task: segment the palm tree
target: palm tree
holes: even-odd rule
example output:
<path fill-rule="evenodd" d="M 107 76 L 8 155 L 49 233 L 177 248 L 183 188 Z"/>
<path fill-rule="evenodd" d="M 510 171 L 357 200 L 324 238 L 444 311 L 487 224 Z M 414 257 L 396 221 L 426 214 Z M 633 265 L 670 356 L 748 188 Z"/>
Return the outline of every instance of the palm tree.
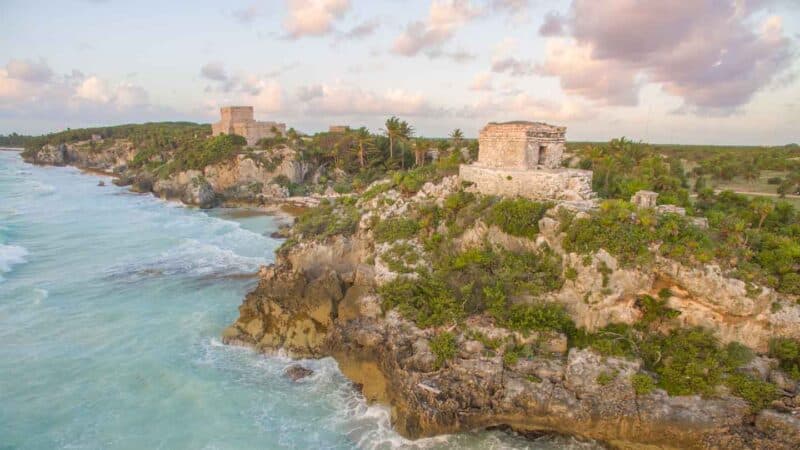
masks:
<path fill-rule="evenodd" d="M 373 137 L 365 127 L 362 127 L 355 131 L 355 141 L 358 151 L 359 162 L 361 167 L 365 167 L 366 163 L 366 151 L 374 147 L 375 145 Z"/>
<path fill-rule="evenodd" d="M 394 141 L 398 136 L 400 129 L 400 120 L 395 115 L 386 120 L 385 124 L 384 133 L 389 138 L 390 159 L 393 159 L 393 153 Z"/>
<path fill-rule="evenodd" d="M 456 150 L 457 150 L 461 147 L 460 146 L 463 141 L 464 137 L 463 132 L 459 129 L 461 128 L 456 128 L 451 132 L 450 137 Z"/>
<path fill-rule="evenodd" d="M 413 141 L 413 145 L 415 157 L 415 163 L 418 167 L 424 165 L 425 160 L 425 156 L 429 148 L 429 142 L 425 139 L 420 138 Z"/>
<path fill-rule="evenodd" d="M 414 134 L 414 128 L 405 121 L 401 121 L 399 125 L 398 134 L 398 139 L 404 142 L 408 142 Z M 403 146 L 403 154 L 401 158 L 401 167 L 404 168 L 404 160 L 405 146 Z"/>

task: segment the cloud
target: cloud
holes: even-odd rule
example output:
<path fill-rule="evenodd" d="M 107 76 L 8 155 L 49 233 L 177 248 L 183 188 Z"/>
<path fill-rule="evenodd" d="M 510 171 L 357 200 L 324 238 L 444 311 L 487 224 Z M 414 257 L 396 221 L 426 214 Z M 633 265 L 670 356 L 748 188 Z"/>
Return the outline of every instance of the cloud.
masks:
<path fill-rule="evenodd" d="M 489 91 L 493 90 L 491 82 L 492 81 L 490 73 L 478 73 L 473 79 L 469 86 L 469 90 L 480 91 Z"/>
<path fill-rule="evenodd" d="M 523 13 L 529 8 L 530 4 L 530 0 L 492 0 L 490 4 L 492 8 L 499 11 L 503 11 L 516 14 Z"/>
<path fill-rule="evenodd" d="M 374 34 L 380 24 L 380 22 L 376 19 L 370 19 L 372 20 L 365 21 L 357 25 L 349 30 L 342 33 L 340 37 L 343 39 L 360 39 L 368 36 Z"/>
<path fill-rule="evenodd" d="M 260 8 L 255 4 L 251 4 L 244 8 L 236 9 L 232 12 L 232 16 L 239 22 L 245 24 L 252 23 L 257 17 L 261 15 Z"/>
<path fill-rule="evenodd" d="M 297 89 L 297 98 L 302 102 L 306 102 L 311 100 L 315 98 L 323 96 L 323 90 L 322 85 L 316 84 L 317 85 L 302 86 Z"/>
<path fill-rule="evenodd" d="M 493 60 L 491 67 L 491 71 L 498 73 L 506 72 L 513 76 L 524 76 L 534 74 L 534 66 L 532 62 L 528 60 L 522 60 L 512 57 L 507 57 L 501 59 Z"/>
<path fill-rule="evenodd" d="M 421 51 L 427 49 L 439 49 L 442 44 L 449 40 L 458 29 L 468 22 L 481 14 L 481 9 L 475 6 L 468 0 L 433 0 L 426 20 L 412 22 L 408 24 L 403 32 L 395 39 L 392 49 L 394 53 L 406 56 L 415 56 Z"/>
<path fill-rule="evenodd" d="M 473 54 L 463 50 L 449 51 L 445 51 L 440 49 L 433 49 L 426 52 L 425 51 L 425 55 L 432 59 L 437 59 L 442 58 L 449 59 L 454 62 L 459 63 L 464 63 L 476 59 L 477 55 Z"/>
<path fill-rule="evenodd" d="M 501 121 L 506 120 L 534 120 L 561 121 L 584 120 L 592 117 L 597 113 L 590 106 L 573 100 L 557 101 L 535 97 L 525 93 L 517 93 L 498 98 L 492 95 L 480 96 L 472 103 L 454 111 L 454 116 L 469 118 L 481 118 L 485 120 Z"/>
<path fill-rule="evenodd" d="M 340 82 L 310 86 L 298 90 L 299 98 L 301 93 L 307 98 L 301 106 L 303 110 L 303 115 L 376 115 L 383 116 L 395 114 L 399 115 L 416 116 L 436 114 L 442 112 L 430 104 L 425 95 L 397 89 L 391 89 L 384 92 L 375 92 Z"/>
<path fill-rule="evenodd" d="M 200 73 L 203 77 L 213 81 L 227 81 L 228 77 L 222 64 L 218 62 L 209 62 L 201 67 Z"/>
<path fill-rule="evenodd" d="M 656 83 L 667 93 L 683 99 L 686 110 L 705 112 L 730 112 L 749 102 L 753 95 L 767 85 L 790 65 L 795 51 L 791 40 L 784 36 L 780 17 L 770 16 L 758 23 L 756 20 L 769 0 L 663 0 L 656 2 L 644 2 L 628 0 L 610 0 L 602 2 L 587 0 L 574 0 L 565 22 L 572 39 L 551 41 L 544 63 L 539 66 L 541 73 L 559 77 L 563 89 L 568 92 L 612 104 L 637 104 L 639 90 L 645 83 Z"/>
<path fill-rule="evenodd" d="M 42 60 L 36 62 L 28 60 L 11 59 L 6 65 L 7 77 L 28 82 L 40 83 L 47 82 L 54 75 L 49 66 Z"/>
<path fill-rule="evenodd" d="M 82 122 L 102 121 L 106 123 L 114 121 L 135 121 L 164 112 L 164 108 L 156 107 L 150 103 L 147 91 L 142 87 L 126 81 L 116 83 L 96 75 L 86 75 L 76 70 L 66 74 L 57 74 L 43 61 L 33 64 L 20 64 L 18 60 L 12 60 L 4 68 L 0 68 L 0 116 L 7 120 L 33 120 L 39 123 L 54 123 L 60 129 L 66 123 L 74 122 L 78 117 Z"/>
<path fill-rule="evenodd" d="M 516 53 L 517 47 L 517 40 L 507 37 L 494 47 L 492 59 L 491 70 L 496 73 L 507 73 L 513 76 L 524 76 L 534 74 L 534 65 L 532 61 L 519 59 L 511 55 Z"/>
<path fill-rule="evenodd" d="M 563 18 L 559 14 L 554 12 L 549 12 L 551 13 L 546 14 L 545 19 L 539 29 L 539 34 L 546 37 L 555 36 L 560 36 L 565 32 L 564 27 Z"/>
<path fill-rule="evenodd" d="M 342 17 L 351 7 L 349 0 L 288 0 L 288 13 L 284 23 L 284 28 L 289 38 L 294 39 L 309 36 L 320 36 L 325 35 L 333 31 L 333 22 Z"/>

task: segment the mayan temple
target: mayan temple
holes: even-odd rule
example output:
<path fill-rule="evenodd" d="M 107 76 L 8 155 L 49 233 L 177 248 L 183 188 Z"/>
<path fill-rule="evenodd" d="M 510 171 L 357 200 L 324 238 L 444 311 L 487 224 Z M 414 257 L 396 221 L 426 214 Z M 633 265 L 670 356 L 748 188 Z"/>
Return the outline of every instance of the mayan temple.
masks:
<path fill-rule="evenodd" d="M 462 180 L 473 183 L 477 191 L 490 195 L 520 196 L 534 199 L 568 201 L 587 201 L 593 199 L 595 195 L 591 190 L 592 171 L 563 168 L 562 161 L 565 148 L 565 139 L 566 127 L 556 126 L 538 122 L 514 121 L 502 123 L 489 123 L 480 131 L 478 160 L 474 163 L 460 166 L 460 176 Z"/>
<path fill-rule="evenodd" d="M 254 110 L 252 106 L 227 106 L 220 108 L 221 120 L 211 125 L 213 137 L 222 134 L 234 134 L 242 136 L 246 139 L 248 145 L 255 145 L 261 138 L 268 138 L 285 135 L 287 126 L 283 123 L 271 122 L 262 122 L 254 120 Z"/>

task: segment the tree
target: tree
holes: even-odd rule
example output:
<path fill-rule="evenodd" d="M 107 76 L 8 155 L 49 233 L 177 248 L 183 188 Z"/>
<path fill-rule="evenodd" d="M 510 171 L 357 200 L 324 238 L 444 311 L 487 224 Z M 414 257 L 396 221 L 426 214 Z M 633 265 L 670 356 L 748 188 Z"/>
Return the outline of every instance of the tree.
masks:
<path fill-rule="evenodd" d="M 430 145 L 428 141 L 424 139 L 419 138 L 414 141 L 413 146 L 415 157 L 415 165 L 420 166 L 424 165 L 425 157 Z"/>
<path fill-rule="evenodd" d="M 405 143 L 409 143 L 408 142 L 414 134 L 414 128 L 405 121 L 402 121 L 399 123 L 397 139 Z M 403 153 L 401 159 L 401 167 L 404 168 L 405 156 L 405 145 L 403 148 Z"/>
<path fill-rule="evenodd" d="M 460 146 L 463 141 L 464 137 L 463 132 L 459 129 L 461 128 L 456 128 L 451 132 L 450 137 L 456 150 L 459 150 Z"/>
<path fill-rule="evenodd" d="M 355 141 L 358 151 L 358 156 L 360 165 L 363 169 L 366 164 L 366 152 L 371 149 L 375 147 L 375 143 L 373 137 L 365 127 L 362 127 L 355 131 Z"/>
<path fill-rule="evenodd" d="M 385 123 L 384 134 L 388 137 L 389 141 L 390 159 L 394 159 L 393 158 L 394 141 L 398 138 L 400 130 L 400 121 L 398 117 L 392 115 Z"/>
<path fill-rule="evenodd" d="M 775 206 L 774 202 L 768 199 L 764 198 L 755 198 L 751 203 L 751 207 L 753 211 L 758 218 L 758 223 L 757 228 L 760 230 L 762 227 L 764 222 L 771 212 L 774 210 Z"/>

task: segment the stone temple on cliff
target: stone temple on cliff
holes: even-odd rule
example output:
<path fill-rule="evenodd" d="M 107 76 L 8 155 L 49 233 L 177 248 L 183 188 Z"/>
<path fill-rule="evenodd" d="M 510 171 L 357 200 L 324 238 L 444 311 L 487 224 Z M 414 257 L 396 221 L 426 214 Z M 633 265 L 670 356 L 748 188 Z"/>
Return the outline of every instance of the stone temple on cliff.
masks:
<path fill-rule="evenodd" d="M 460 179 L 473 183 L 475 190 L 488 195 L 517 196 L 540 200 L 573 201 L 571 202 L 591 201 L 595 195 L 591 188 L 592 171 L 563 168 L 562 163 L 565 147 L 565 138 L 566 128 L 538 122 L 516 121 L 501 123 L 490 122 L 480 131 L 478 160 L 472 164 L 460 166 Z"/>
<path fill-rule="evenodd" d="M 219 122 L 212 124 L 212 135 L 215 136 L 222 134 L 234 134 L 242 136 L 246 139 L 248 145 L 255 145 L 261 138 L 268 138 L 285 135 L 286 131 L 286 126 L 284 123 L 255 121 L 254 116 L 254 110 L 252 106 L 228 106 L 220 108 L 221 118 Z"/>

